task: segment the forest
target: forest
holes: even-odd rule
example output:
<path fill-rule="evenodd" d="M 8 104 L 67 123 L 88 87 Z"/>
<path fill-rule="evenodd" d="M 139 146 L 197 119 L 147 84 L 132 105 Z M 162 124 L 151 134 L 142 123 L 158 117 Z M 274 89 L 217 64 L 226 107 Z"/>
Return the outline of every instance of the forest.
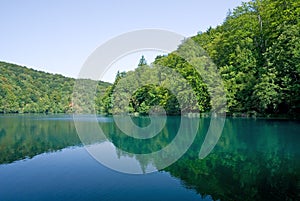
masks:
<path fill-rule="evenodd" d="M 158 56 L 152 64 L 147 64 L 146 59 L 142 57 L 138 66 L 134 71 L 124 72 L 119 71 L 113 84 L 98 82 L 94 108 L 97 113 L 109 114 L 126 112 L 144 114 L 163 108 L 170 115 L 175 115 L 194 112 L 207 113 L 214 109 L 212 101 L 221 102 L 225 100 L 212 100 L 207 83 L 214 83 L 214 76 L 206 76 L 206 80 L 193 69 L 193 65 L 178 54 L 184 47 L 192 62 L 200 59 L 185 47 L 190 40 L 202 47 L 205 52 L 216 66 L 223 85 L 226 96 L 226 113 L 230 115 L 243 114 L 250 116 L 284 115 L 299 116 L 300 110 L 300 0 L 253 0 L 244 3 L 228 13 L 222 24 L 214 28 L 209 28 L 206 32 L 201 32 L 182 43 L 177 50 L 167 55 Z M 72 93 L 75 79 L 33 70 L 4 62 L 0 62 L 0 113 L 73 113 Z M 160 72 L 160 67 L 168 67 L 178 73 L 191 87 L 195 98 L 190 98 L 190 89 L 185 88 L 179 89 L 179 81 L 174 80 L 157 81 L 158 84 L 146 84 L 135 90 L 132 86 L 153 78 L 155 73 L 167 77 Z M 130 100 L 124 103 L 124 93 L 114 93 L 122 81 L 123 91 L 131 89 Z M 175 94 L 169 89 L 171 85 L 181 93 Z M 79 112 L 89 112 L 93 109 L 87 108 L 80 108 Z M 144 76 L 135 77 L 140 74 L 144 74 Z M 152 106 L 161 106 L 156 108 Z"/>
<path fill-rule="evenodd" d="M 0 113 L 72 113 L 73 111 L 72 96 L 74 84 L 76 80 L 74 78 L 70 78 L 57 74 L 51 74 L 4 62 L 0 62 Z M 110 84 L 99 81 L 97 86 L 97 90 L 103 93 Z"/>
<path fill-rule="evenodd" d="M 231 115 L 244 114 L 248 116 L 265 115 L 299 115 L 300 109 L 300 1 L 294 0 L 254 0 L 245 3 L 229 12 L 223 23 L 215 28 L 209 28 L 206 32 L 201 32 L 190 38 L 205 50 L 216 66 L 222 79 L 226 94 L 226 112 Z M 194 104 L 190 104 L 190 108 L 184 108 L 185 112 L 192 112 L 197 110 L 203 113 L 210 111 L 212 104 L 206 84 L 215 80 L 206 81 L 193 70 L 193 66 L 186 60 L 178 55 L 176 51 L 167 55 L 158 56 L 152 65 L 147 65 L 144 57 L 141 58 L 139 65 L 135 71 L 118 73 L 114 84 L 108 88 L 107 92 L 102 102 L 102 111 L 108 113 L 119 113 L 117 103 L 121 100 L 113 93 L 120 80 L 140 73 L 149 71 L 157 65 L 172 68 L 186 79 L 196 95 L 198 108 L 194 108 Z M 163 86 L 152 84 L 148 84 L 135 91 L 130 100 L 128 112 L 148 113 L 153 105 L 161 105 L 168 114 L 180 114 L 182 108 L 178 107 L 178 98 Z M 150 76 L 140 76 L 141 82 Z M 185 98 L 187 106 L 190 98 Z M 178 47 L 184 46 L 188 40 Z"/>

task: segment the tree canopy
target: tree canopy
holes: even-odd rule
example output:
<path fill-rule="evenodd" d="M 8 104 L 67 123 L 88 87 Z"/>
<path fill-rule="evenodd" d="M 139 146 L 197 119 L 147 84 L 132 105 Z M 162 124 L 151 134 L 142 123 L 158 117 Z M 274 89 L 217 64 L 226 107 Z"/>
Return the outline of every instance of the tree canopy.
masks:
<path fill-rule="evenodd" d="M 4 62 L 0 62 L 0 113 L 68 113 L 73 111 L 72 96 L 75 79 L 56 74 L 52 74 L 39 71 Z M 98 91 L 104 93 L 105 89 L 111 84 L 103 82 L 98 82 Z"/>
<path fill-rule="evenodd" d="M 223 81 L 227 102 L 227 110 L 229 114 L 239 113 L 269 115 L 280 115 L 285 114 L 294 115 L 300 113 L 300 8 L 300 2 L 295 0 L 252 0 L 241 5 L 229 12 L 223 24 L 214 28 L 210 28 L 205 32 L 200 32 L 191 39 L 205 50 L 216 66 Z M 186 53 L 190 55 L 192 61 L 187 61 L 174 52 L 164 56 L 158 56 L 152 65 L 157 65 L 171 68 L 183 76 L 192 87 L 197 99 L 198 108 L 201 113 L 210 111 L 212 102 L 207 83 L 214 83 L 214 76 L 210 76 L 204 80 L 202 75 L 194 70 L 190 62 L 199 58 L 186 48 Z M 161 85 L 148 85 L 142 87 L 133 94 L 129 111 L 134 112 L 147 113 L 153 104 L 162 105 L 169 114 L 179 114 L 178 102 L 175 97 L 179 94 L 173 94 Z M 145 64 L 145 58 L 142 56 L 139 67 L 133 72 L 128 72 L 124 78 L 129 75 L 153 68 Z M 117 97 L 106 95 L 111 98 L 111 104 Z M 195 108 L 190 107 L 185 111 L 193 112 Z M 140 79 L 150 79 L 152 75 L 149 75 Z M 108 107 L 104 103 L 104 109 Z M 184 40 L 183 45 L 188 42 Z M 205 68 L 205 62 L 202 67 Z M 108 106 L 112 108 L 113 104 Z"/>
<path fill-rule="evenodd" d="M 168 114 L 179 114 L 183 112 L 192 112 L 199 111 L 205 113 L 214 109 L 214 104 L 224 102 L 221 96 L 211 98 L 213 94 L 221 94 L 219 85 L 212 89 L 216 81 L 217 74 L 209 73 L 213 67 L 207 60 L 211 59 L 216 66 L 219 75 L 222 79 L 226 96 L 227 107 L 226 112 L 233 114 L 241 113 L 245 114 L 278 115 L 286 114 L 291 115 L 300 115 L 300 1 L 292 0 L 252 0 L 241 5 L 229 12 L 223 24 L 199 33 L 182 43 L 177 50 L 167 55 L 157 57 L 153 63 L 148 65 L 143 55 L 135 71 L 117 73 L 113 86 L 99 81 L 95 101 L 95 108 L 86 103 L 80 104 L 82 108 L 77 108 L 79 112 L 90 112 L 94 109 L 98 112 L 105 113 L 137 112 L 143 114 L 149 113 L 155 105 L 163 107 Z M 61 75 L 53 75 L 10 64 L 1 61 L 0 66 L 0 113 L 19 112 L 54 112 L 72 112 L 71 96 L 75 80 Z M 181 79 L 172 79 L 171 75 L 162 71 L 163 66 L 169 68 L 180 75 L 185 81 L 184 85 Z M 203 48 L 206 53 L 194 52 L 188 45 L 191 41 Z M 196 101 L 190 98 L 191 90 L 186 87 L 191 85 Z M 195 63 L 200 64 L 202 71 L 195 71 Z M 125 97 L 131 100 L 123 106 Z M 187 55 L 187 59 L 182 57 L 182 52 Z M 117 89 L 121 93 L 114 93 Z M 184 107 L 179 106 L 181 102 Z M 135 85 L 140 87 L 135 89 Z"/>

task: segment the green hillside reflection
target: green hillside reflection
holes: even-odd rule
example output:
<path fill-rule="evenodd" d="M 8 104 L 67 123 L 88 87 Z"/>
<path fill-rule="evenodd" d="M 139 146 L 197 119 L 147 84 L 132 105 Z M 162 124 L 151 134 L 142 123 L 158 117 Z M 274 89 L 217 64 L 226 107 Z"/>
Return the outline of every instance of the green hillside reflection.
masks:
<path fill-rule="evenodd" d="M 215 200 L 300 200 L 300 137 L 299 133 L 300 125 L 298 121 L 257 119 L 227 118 L 222 136 L 213 151 L 205 159 L 199 159 L 198 155 L 210 122 L 210 118 L 201 118 L 199 126 L 199 131 L 190 149 L 174 164 L 163 170 L 180 179 L 185 187 L 194 189 L 202 196 L 210 195 Z M 30 158 L 42 153 L 57 151 L 67 147 L 82 145 L 78 136 L 71 116 L 63 115 L 54 116 L 28 115 L 13 115 L 11 116 L 0 116 L 0 163 L 5 164 L 26 158 Z M 118 156 L 134 157 L 139 162 L 142 169 L 152 162 L 135 156 L 136 153 L 150 153 L 158 150 L 165 146 L 173 140 L 180 124 L 180 117 L 168 117 L 167 124 L 159 134 L 151 139 L 143 140 L 138 140 L 128 136 L 120 131 L 110 117 L 105 117 L 98 122 L 109 140 L 117 147 Z M 139 118 L 134 119 L 136 124 L 146 126 L 149 120 L 145 117 Z M 186 140 L 188 140 L 191 127 L 186 126 Z"/>
<path fill-rule="evenodd" d="M 300 137 L 298 133 L 300 125 L 296 122 L 269 120 L 227 119 L 222 137 L 212 153 L 206 158 L 201 160 L 197 158 L 198 154 L 198 149 L 200 140 L 195 140 L 195 142 L 187 154 L 174 164 L 166 169 L 172 175 L 181 179 L 187 188 L 195 188 L 202 196 L 210 195 L 216 200 L 300 200 L 300 151 L 299 147 Z"/>
<path fill-rule="evenodd" d="M 9 163 L 26 158 L 30 158 L 42 153 L 56 151 L 71 146 L 80 145 L 81 143 L 77 135 L 73 121 L 70 116 L 64 115 L 58 116 L 36 115 L 6 115 L 4 116 L 0 116 L 0 164 Z"/>

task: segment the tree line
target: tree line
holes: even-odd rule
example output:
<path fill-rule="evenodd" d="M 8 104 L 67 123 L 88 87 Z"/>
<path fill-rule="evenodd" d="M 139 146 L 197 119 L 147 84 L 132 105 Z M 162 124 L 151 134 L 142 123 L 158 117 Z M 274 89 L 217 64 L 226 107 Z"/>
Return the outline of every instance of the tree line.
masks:
<path fill-rule="evenodd" d="M 222 94 L 218 86 L 213 87 L 217 76 L 221 77 L 226 99 L 226 112 L 230 114 L 265 115 L 300 115 L 300 2 L 295 0 L 252 0 L 241 5 L 229 12 L 223 24 L 200 33 L 182 42 L 177 50 L 167 55 L 158 56 L 152 64 L 148 65 L 143 56 L 136 70 L 127 72 L 118 72 L 112 85 L 98 81 L 93 106 L 78 94 L 74 94 L 79 102 L 79 108 L 75 108 L 77 112 L 87 113 L 93 111 L 110 114 L 124 112 L 146 114 L 152 111 L 157 112 L 162 108 L 170 115 L 177 115 L 182 113 L 199 112 L 204 113 L 215 110 L 214 106 L 225 101 L 221 95 L 214 96 L 210 94 Z M 65 113 L 74 112 L 74 106 L 72 102 L 72 96 L 75 79 L 33 70 L 0 61 L 0 113 Z M 193 52 L 189 45 L 191 41 L 201 47 L 205 52 Z M 162 67 L 168 67 L 178 74 L 177 79 L 171 79 L 167 71 Z M 209 61 L 210 58 L 218 70 L 218 75 L 212 72 L 213 66 Z M 202 74 L 195 70 L 195 64 L 200 66 Z M 82 86 L 82 90 L 89 87 Z"/>
<path fill-rule="evenodd" d="M 0 113 L 70 113 L 74 111 L 73 107 L 72 98 L 74 84 L 76 80 L 74 78 L 70 78 L 57 74 L 52 74 L 39 71 L 9 63 L 4 62 L 0 62 Z M 103 93 L 110 84 L 99 81 L 97 84 L 97 90 Z M 83 107 L 81 110 L 87 111 Z M 96 94 L 100 97 L 100 93 Z"/>
<path fill-rule="evenodd" d="M 215 64 L 222 79 L 226 93 L 227 113 L 231 114 L 270 115 L 295 115 L 300 114 L 300 11 L 300 1 L 292 0 L 252 0 L 241 5 L 229 12 L 222 25 L 200 32 L 190 39 L 203 48 Z M 119 98 L 113 92 L 120 81 L 137 73 L 149 71 L 157 65 L 172 68 L 181 75 L 192 87 L 196 96 L 198 108 L 194 108 L 194 104 L 189 108 L 185 108 L 186 113 L 196 111 L 207 112 L 211 110 L 212 101 L 209 96 L 210 92 L 207 86 L 207 82 L 214 83 L 213 76 L 204 79 L 193 68 L 190 62 L 176 54 L 178 50 L 170 54 L 157 57 L 151 66 L 147 65 L 143 58 L 135 71 L 119 73 L 113 85 L 109 87 L 102 103 L 101 110 L 108 113 L 118 113 L 113 109 L 117 107 Z M 127 111 L 131 112 L 148 113 L 153 105 L 160 105 L 170 114 L 179 114 L 182 108 L 178 107 L 178 98 L 162 85 L 154 84 L 148 84 L 135 91 L 132 95 Z M 197 55 L 190 54 L 191 60 L 197 60 Z M 140 76 L 141 81 L 151 78 L 147 76 Z M 183 42 L 179 49 L 186 44 L 188 40 Z M 186 49 L 187 53 L 191 50 Z"/>

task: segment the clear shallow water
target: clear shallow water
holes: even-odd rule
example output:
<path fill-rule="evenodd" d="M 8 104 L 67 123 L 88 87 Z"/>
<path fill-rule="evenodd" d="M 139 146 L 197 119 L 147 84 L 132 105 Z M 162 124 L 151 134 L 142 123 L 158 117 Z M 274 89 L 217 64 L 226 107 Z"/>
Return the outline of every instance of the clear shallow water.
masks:
<path fill-rule="evenodd" d="M 0 200 L 142 200 L 261 200 L 300 200 L 300 131 L 300 125 L 299 121 L 252 119 L 227 119 L 222 136 L 213 151 L 204 159 L 199 159 L 198 154 L 209 123 L 209 119 L 201 119 L 199 132 L 193 144 L 187 153 L 175 163 L 162 171 L 144 175 L 128 175 L 111 170 L 95 161 L 87 152 L 82 145 L 78 137 L 71 117 L 64 115 L 2 115 L 0 119 Z M 98 117 L 99 123 L 112 143 L 126 151 L 136 153 L 146 153 L 157 150 L 172 141 L 180 123 L 179 117 L 171 117 L 162 133 L 154 138 L 143 143 L 136 143 L 134 139 L 123 135 L 116 127 L 111 118 Z M 147 118 L 135 118 L 136 124 L 146 124 Z M 137 161 L 143 169 L 150 161 Z M 117 153 L 120 157 L 131 157 L 121 151 Z M 103 143 L 100 139 L 97 143 Z"/>

